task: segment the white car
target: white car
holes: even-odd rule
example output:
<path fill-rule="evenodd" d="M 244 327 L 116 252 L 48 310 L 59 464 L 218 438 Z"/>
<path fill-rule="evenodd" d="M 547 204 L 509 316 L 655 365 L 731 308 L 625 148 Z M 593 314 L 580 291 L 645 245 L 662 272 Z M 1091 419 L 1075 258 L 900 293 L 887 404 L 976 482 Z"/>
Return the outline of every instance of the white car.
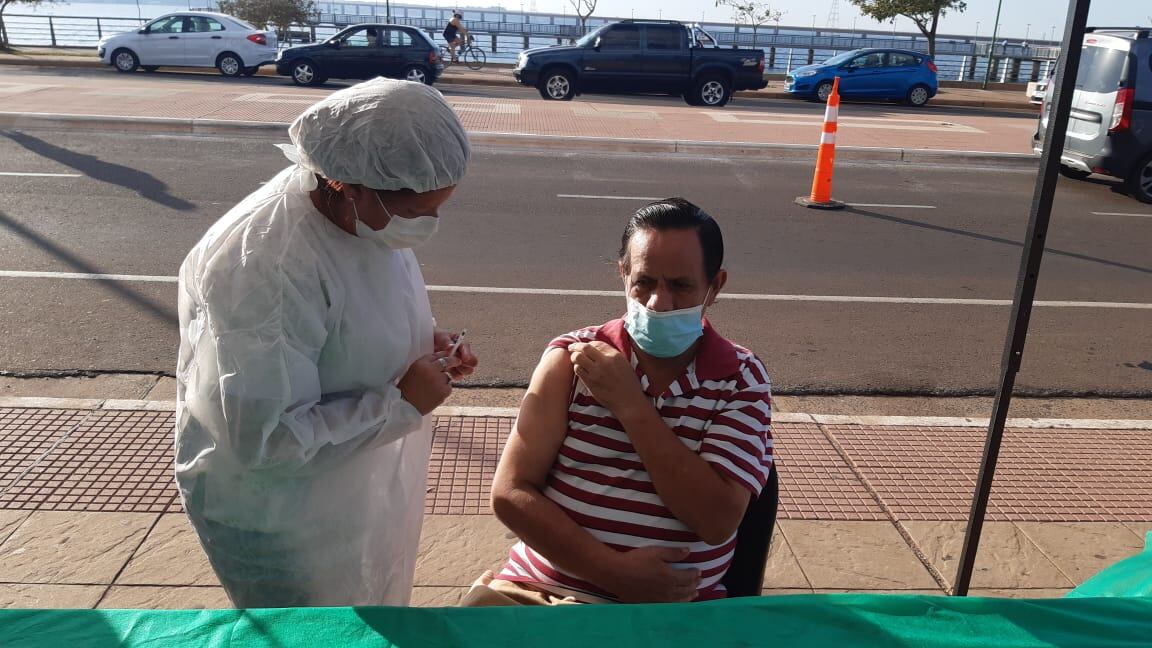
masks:
<path fill-rule="evenodd" d="M 141 67 L 147 71 L 153 71 L 161 67 L 215 67 L 225 76 L 251 76 L 263 65 L 273 63 L 277 54 L 277 40 L 274 32 L 261 30 L 235 17 L 217 13 L 190 11 L 162 16 L 144 25 L 141 29 L 104 38 L 98 43 L 98 54 L 104 64 L 114 66 L 119 72 L 130 73 Z"/>

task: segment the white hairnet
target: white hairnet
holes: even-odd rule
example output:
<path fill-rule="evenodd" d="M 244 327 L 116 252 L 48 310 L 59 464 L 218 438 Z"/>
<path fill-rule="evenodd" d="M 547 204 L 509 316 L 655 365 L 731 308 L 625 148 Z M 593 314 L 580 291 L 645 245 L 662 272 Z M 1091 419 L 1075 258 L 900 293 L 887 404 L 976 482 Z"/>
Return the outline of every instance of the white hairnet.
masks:
<path fill-rule="evenodd" d="M 290 125 L 289 134 L 294 146 L 281 146 L 287 156 L 306 170 L 329 179 L 384 190 L 406 189 L 421 193 L 457 185 L 465 174 L 470 151 L 466 133 L 456 114 L 439 92 L 424 84 L 382 78 L 378 78 L 335 93 L 310 107 Z"/>

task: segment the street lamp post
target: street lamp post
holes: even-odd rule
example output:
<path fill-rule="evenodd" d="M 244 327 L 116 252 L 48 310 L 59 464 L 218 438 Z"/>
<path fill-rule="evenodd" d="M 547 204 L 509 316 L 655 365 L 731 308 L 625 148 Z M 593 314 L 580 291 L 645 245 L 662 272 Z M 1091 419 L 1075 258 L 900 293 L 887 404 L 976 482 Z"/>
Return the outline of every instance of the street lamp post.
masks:
<path fill-rule="evenodd" d="M 1024 40 L 1026 43 L 1029 39 L 1030 33 L 1030 24 L 1029 22 L 1026 26 L 1026 32 Z"/>
<path fill-rule="evenodd" d="M 989 47 L 988 58 L 986 69 L 982 85 L 982 89 L 987 89 L 994 59 L 994 53 L 996 41 L 998 34 L 999 20 L 1001 13 L 1003 0 L 998 0 L 996 16 L 992 36 Z"/>
<path fill-rule="evenodd" d="M 974 40 L 978 40 L 980 25 L 980 21 L 978 21 L 977 20 L 975 29 Z"/>

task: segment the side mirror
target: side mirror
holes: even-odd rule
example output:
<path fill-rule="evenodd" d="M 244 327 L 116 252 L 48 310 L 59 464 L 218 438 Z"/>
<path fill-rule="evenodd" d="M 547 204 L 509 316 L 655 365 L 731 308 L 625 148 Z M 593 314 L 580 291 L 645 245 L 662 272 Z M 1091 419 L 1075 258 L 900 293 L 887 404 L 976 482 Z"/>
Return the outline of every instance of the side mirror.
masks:
<path fill-rule="evenodd" d="M 149 35 L 150 31 L 148 27 L 144 27 L 139 30 L 138 31 L 137 33 L 141 35 Z"/>
<path fill-rule="evenodd" d="M 597 37 L 597 38 L 594 44 L 593 49 L 598 52 L 601 50 L 602 42 L 602 37 Z"/>
<path fill-rule="evenodd" d="M 328 46 L 335 49 L 339 49 L 341 45 L 340 41 L 334 40 L 326 42 Z"/>

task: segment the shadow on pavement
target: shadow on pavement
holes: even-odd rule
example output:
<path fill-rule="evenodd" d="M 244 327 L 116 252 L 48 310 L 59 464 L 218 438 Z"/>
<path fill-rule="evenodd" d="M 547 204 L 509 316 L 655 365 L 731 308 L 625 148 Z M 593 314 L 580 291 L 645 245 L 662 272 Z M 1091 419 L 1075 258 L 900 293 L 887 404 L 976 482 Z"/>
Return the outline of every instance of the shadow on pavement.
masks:
<path fill-rule="evenodd" d="M 94 156 L 80 153 L 55 145 L 23 132 L 11 131 L 2 131 L 1 135 L 40 156 L 56 161 L 99 181 L 133 190 L 144 198 L 158 204 L 180 211 L 188 211 L 194 209 L 194 205 L 169 193 L 167 185 L 153 176 L 143 171 L 122 165 L 104 161 Z"/>
<path fill-rule="evenodd" d="M 857 208 L 849 207 L 844 211 L 857 215 L 907 226 L 956 235 L 979 240 L 1008 245 L 1019 248 L 1023 248 L 1023 242 L 995 236 L 898 217 Z M 1053 255 L 1060 256 L 1146 274 L 1152 274 L 1152 268 L 1128 264 L 1088 255 L 1060 250 L 1046 247 L 1045 252 Z"/>
<path fill-rule="evenodd" d="M 9 231 L 55 258 L 60 260 L 76 272 L 88 274 L 103 274 L 99 269 L 91 265 L 55 243 L 0 211 L 0 229 Z M 123 283 L 115 281 L 101 281 L 100 284 L 103 288 L 137 306 L 156 319 L 172 326 L 178 326 L 178 317 L 161 305 L 144 296 L 125 287 Z"/>

